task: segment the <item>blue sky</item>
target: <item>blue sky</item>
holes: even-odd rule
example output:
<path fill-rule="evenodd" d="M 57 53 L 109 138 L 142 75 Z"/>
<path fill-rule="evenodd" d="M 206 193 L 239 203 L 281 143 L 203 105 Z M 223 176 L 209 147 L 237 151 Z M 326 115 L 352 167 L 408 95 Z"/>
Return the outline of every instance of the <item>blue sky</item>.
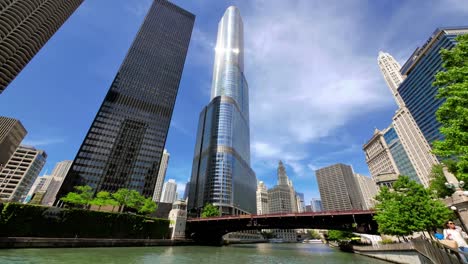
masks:
<path fill-rule="evenodd" d="M 311 197 L 319 197 L 314 169 L 340 162 L 352 165 L 356 172 L 369 175 L 361 146 L 371 137 L 375 127 L 382 129 L 389 125 L 396 106 L 378 69 L 376 59 L 379 50 L 388 51 L 402 64 L 418 45 L 422 45 L 437 27 L 467 25 L 468 5 L 465 0 L 425 1 L 407 0 L 358 1 L 262 0 L 253 1 L 179 0 L 174 2 L 197 16 L 166 146 L 171 155 L 166 179 L 173 178 L 179 183 L 179 192 L 183 192 L 183 186 L 190 177 L 199 112 L 209 102 L 217 23 L 229 5 L 238 5 L 244 20 L 246 58 L 245 74 L 250 88 L 252 166 L 258 178 L 271 187 L 276 183 L 276 171 L 278 160 L 283 160 L 297 190 L 304 193 L 308 204 Z M 51 171 L 55 163 L 67 159 L 73 159 L 150 5 L 152 0 L 87 0 L 34 58 L 0 97 L 0 115 L 19 118 L 29 132 L 23 143 L 46 150 L 49 156 L 44 170 Z"/>

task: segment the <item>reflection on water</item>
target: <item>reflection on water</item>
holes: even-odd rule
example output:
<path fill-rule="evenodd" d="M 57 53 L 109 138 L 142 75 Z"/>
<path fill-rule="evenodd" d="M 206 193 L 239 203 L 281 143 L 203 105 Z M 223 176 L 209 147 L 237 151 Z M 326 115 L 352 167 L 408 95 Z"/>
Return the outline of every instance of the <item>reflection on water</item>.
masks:
<path fill-rule="evenodd" d="M 70 263 L 100 264 L 109 263 L 134 263 L 183 264 L 187 263 L 208 264 L 245 264 L 282 263 L 286 264 L 313 263 L 387 263 L 355 254 L 341 252 L 321 244 L 247 244 L 245 245 L 234 245 L 223 247 L 204 247 L 196 246 L 162 247 L 116 248 L 84 248 L 74 249 L 70 248 L 42 249 L 28 249 L 0 250 L 0 264 L 21 263 L 47 264 Z"/>

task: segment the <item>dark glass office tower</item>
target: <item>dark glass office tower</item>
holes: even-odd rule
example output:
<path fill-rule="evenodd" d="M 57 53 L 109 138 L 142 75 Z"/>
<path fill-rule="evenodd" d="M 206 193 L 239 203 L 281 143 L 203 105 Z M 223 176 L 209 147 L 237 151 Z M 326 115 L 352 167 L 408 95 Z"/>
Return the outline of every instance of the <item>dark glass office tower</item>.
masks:
<path fill-rule="evenodd" d="M 250 141 L 248 87 L 244 74 L 243 22 L 239 10 L 232 5 L 226 11 L 218 25 L 218 32 L 215 52 L 211 96 L 211 102 L 203 110 L 200 115 L 189 192 L 188 208 L 194 214 L 198 214 L 203 206 L 207 203 L 211 203 L 218 207 L 223 214 L 239 214 L 256 212 L 256 175 L 250 167 Z"/>
<path fill-rule="evenodd" d="M 92 124 L 59 193 L 58 198 L 73 190 L 74 185 L 91 185 L 96 192 L 103 190 L 113 192 L 121 188 L 134 189 L 146 196 L 152 196 L 155 186 L 176 97 L 195 19 L 194 15 L 165 0 L 154 0 L 151 7 Z"/>
<path fill-rule="evenodd" d="M 79 7 L 83 0 L 0 0 L 0 95 L 10 83 L 62 25 L 73 13 Z"/>
<path fill-rule="evenodd" d="M 455 39 L 458 35 L 464 34 L 468 34 L 468 27 L 456 27 L 452 28 L 441 28 L 437 29 L 421 48 L 417 48 L 400 70 L 401 74 L 407 76 L 398 88 L 398 92 L 403 100 L 428 143 L 431 144 L 436 140 L 444 139 L 439 130 L 441 125 L 436 118 L 436 111 L 445 100 L 435 98 L 439 88 L 432 85 L 435 79 L 435 74 L 443 69 L 440 51 L 442 48 L 449 49 L 453 48 L 457 43 Z"/>

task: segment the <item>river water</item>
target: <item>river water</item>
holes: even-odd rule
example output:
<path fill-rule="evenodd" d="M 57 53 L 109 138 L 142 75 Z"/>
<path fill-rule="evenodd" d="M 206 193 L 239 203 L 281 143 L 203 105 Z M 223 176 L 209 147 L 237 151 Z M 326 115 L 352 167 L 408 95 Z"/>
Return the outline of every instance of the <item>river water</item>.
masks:
<path fill-rule="evenodd" d="M 7 264 L 47 264 L 77 263 L 84 264 L 104 264 L 108 263 L 119 264 L 147 263 L 168 264 L 184 264 L 188 263 L 205 264 L 257 264 L 272 263 L 279 264 L 342 263 L 389 263 L 351 253 L 345 253 L 322 244 L 248 244 L 246 245 L 233 245 L 221 247 L 182 246 L 172 247 L 144 247 L 122 248 L 66 248 L 44 249 L 16 249 L 0 250 L 0 264 Z"/>

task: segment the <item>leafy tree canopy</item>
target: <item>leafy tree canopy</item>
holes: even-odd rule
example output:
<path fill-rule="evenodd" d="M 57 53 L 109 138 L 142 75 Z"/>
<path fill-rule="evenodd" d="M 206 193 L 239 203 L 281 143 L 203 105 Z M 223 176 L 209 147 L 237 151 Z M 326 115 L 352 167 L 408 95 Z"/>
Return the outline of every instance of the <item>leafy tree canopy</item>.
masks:
<path fill-rule="evenodd" d="M 71 192 L 66 195 L 66 196 L 61 198 L 61 200 L 67 203 L 73 204 L 76 205 L 88 206 L 90 203 L 93 197 L 93 191 L 92 187 L 88 186 L 75 186 L 75 188 L 76 192 Z"/>
<path fill-rule="evenodd" d="M 437 98 L 441 99 L 445 99 L 444 103 L 440 106 L 436 113 L 437 119 L 441 124 L 440 132 L 445 136 L 444 140 L 440 141 L 434 142 L 434 153 L 438 156 L 453 160 L 456 165 L 456 176 L 461 180 L 468 181 L 468 34 L 461 35 L 456 38 L 458 44 L 450 50 L 442 49 L 440 53 L 443 61 L 443 66 L 446 71 L 442 71 L 436 74 L 433 85 L 439 88 Z"/>
<path fill-rule="evenodd" d="M 202 212 L 201 217 L 204 218 L 208 217 L 219 216 L 220 214 L 220 212 L 218 208 L 211 204 L 206 204 L 203 209 Z"/>
<path fill-rule="evenodd" d="M 434 165 L 432 169 L 430 182 L 429 191 L 433 192 L 438 198 L 445 198 L 446 196 L 450 196 L 453 194 L 454 190 L 450 189 L 445 186 L 446 180 L 443 170 L 443 166 L 441 165 Z"/>
<path fill-rule="evenodd" d="M 329 230 L 327 235 L 327 239 L 331 241 L 336 241 L 348 239 L 352 237 L 354 237 L 353 236 L 352 232 L 347 231 L 335 230 Z"/>
<path fill-rule="evenodd" d="M 393 186 L 393 190 L 383 187 L 375 199 L 379 202 L 376 206 L 377 213 L 374 217 L 378 224 L 380 233 L 391 235 L 403 236 L 412 234 L 412 232 L 433 230 L 433 228 L 442 226 L 445 221 L 451 218 L 453 213 L 439 200 L 434 197 L 430 191 L 414 181 L 410 180 L 408 176 L 400 176 Z"/>
<path fill-rule="evenodd" d="M 150 214 L 156 211 L 157 207 L 157 204 L 149 197 L 145 199 L 144 198 L 144 202 L 142 206 L 138 211 L 140 214 L 144 214 L 145 215 Z"/>
<path fill-rule="evenodd" d="M 313 239 L 320 239 L 321 237 L 319 233 L 315 230 L 309 230 L 309 234 L 312 240 Z"/>
<path fill-rule="evenodd" d="M 112 197 L 111 193 L 110 193 L 106 191 L 99 191 L 96 196 L 90 203 L 91 205 L 102 206 L 109 206 L 107 205 L 113 206 L 117 206 L 118 204 Z"/>

